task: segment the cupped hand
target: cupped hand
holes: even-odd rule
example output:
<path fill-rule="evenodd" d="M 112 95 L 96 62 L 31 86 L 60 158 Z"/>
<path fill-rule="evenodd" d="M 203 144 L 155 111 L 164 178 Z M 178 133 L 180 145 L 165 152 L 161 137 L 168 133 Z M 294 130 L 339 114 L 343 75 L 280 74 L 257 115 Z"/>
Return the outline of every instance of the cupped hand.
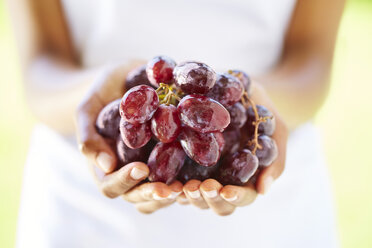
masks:
<path fill-rule="evenodd" d="M 276 128 L 272 137 L 276 142 L 278 149 L 278 157 L 271 165 L 263 169 L 258 176 L 256 184 L 254 185 L 249 182 L 245 185 L 241 186 L 228 185 L 224 186 L 214 179 L 208 179 L 202 182 L 197 180 L 191 180 L 185 184 L 183 188 L 184 194 L 191 204 L 199 208 L 204 209 L 210 208 L 219 215 L 228 215 L 234 212 L 235 208 L 245 206 L 253 203 L 257 196 L 257 194 L 265 194 L 269 189 L 274 180 L 278 178 L 284 170 L 286 153 L 286 149 L 288 134 L 288 130 L 284 122 L 276 110 L 273 104 L 262 86 L 256 83 L 252 83 L 252 99 L 256 105 L 262 105 L 268 108 L 273 114 L 276 120 Z M 184 202 L 182 198 L 178 202 Z"/>
<path fill-rule="evenodd" d="M 104 69 L 92 86 L 92 87 L 77 109 L 76 120 L 77 135 L 79 147 L 81 151 L 90 161 L 91 168 L 99 188 L 106 197 L 113 198 L 121 196 L 128 201 L 135 203 L 138 210 L 145 213 L 150 213 L 167 206 L 174 202 L 176 198 L 182 191 L 183 186 L 180 182 L 176 182 L 168 186 L 162 183 L 147 183 L 139 185 L 144 179 L 148 177 L 149 170 L 146 164 L 139 162 L 129 163 L 116 171 L 117 159 L 115 152 L 110 146 L 109 142 L 96 131 L 95 123 L 99 113 L 107 104 L 114 100 L 122 97 L 124 93 L 124 82 L 127 75 L 131 70 L 143 64 L 143 61 L 137 61 L 125 66 L 112 66 Z"/>

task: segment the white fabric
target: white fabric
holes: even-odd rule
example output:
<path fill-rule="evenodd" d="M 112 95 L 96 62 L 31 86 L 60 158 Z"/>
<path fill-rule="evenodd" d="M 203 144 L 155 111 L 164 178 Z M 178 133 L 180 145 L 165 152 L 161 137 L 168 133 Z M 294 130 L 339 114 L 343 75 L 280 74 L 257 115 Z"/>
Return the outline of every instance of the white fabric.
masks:
<path fill-rule="evenodd" d="M 154 1 L 144 0 L 62 0 L 73 39 L 85 65 L 89 66 L 98 65 L 109 62 L 120 62 L 138 58 L 149 59 L 157 55 L 167 55 L 179 62 L 185 60 L 199 60 L 219 70 L 238 68 L 245 69 L 249 72 L 260 72 L 275 64 L 280 55 L 286 28 L 296 0 L 158 0 Z"/>
<path fill-rule="evenodd" d="M 210 211 L 202 211 L 191 206 L 181 206 L 177 204 L 151 215 L 143 215 L 137 212 L 132 205 L 120 199 L 110 200 L 100 194 L 86 165 L 85 160 L 76 148 L 76 144 L 69 142 L 44 126 L 39 126 L 35 129 L 26 166 L 19 221 L 17 247 L 80 247 L 124 247 L 129 248 L 136 247 L 188 247 L 283 247 L 287 248 L 298 247 L 336 247 L 336 243 L 328 178 L 324 163 L 317 132 L 311 124 L 307 124 L 291 134 L 288 146 L 287 168 L 266 196 L 261 196 L 251 206 L 238 209 L 232 216 L 218 217 Z M 86 67 L 139 58 L 148 59 L 156 55 L 164 54 L 174 58 L 178 61 L 190 59 L 203 61 L 219 70 L 238 68 L 254 73 L 265 71 L 277 62 L 281 52 L 286 29 L 296 0 L 159 0 L 155 1 L 135 0 L 62 0 L 74 42 Z"/>

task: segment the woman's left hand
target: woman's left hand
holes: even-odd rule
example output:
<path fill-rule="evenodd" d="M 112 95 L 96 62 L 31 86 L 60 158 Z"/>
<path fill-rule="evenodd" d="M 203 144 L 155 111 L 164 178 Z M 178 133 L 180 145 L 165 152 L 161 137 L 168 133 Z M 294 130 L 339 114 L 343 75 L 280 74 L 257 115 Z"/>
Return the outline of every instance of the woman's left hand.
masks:
<path fill-rule="evenodd" d="M 256 185 L 254 185 L 249 182 L 245 185 L 241 186 L 228 185 L 224 186 L 214 179 L 208 179 L 202 182 L 197 180 L 191 180 L 183 186 L 184 195 L 180 196 L 178 200 L 180 203 L 184 203 L 184 197 L 186 196 L 190 203 L 201 209 L 205 209 L 210 208 L 219 215 L 227 215 L 232 214 L 236 207 L 246 206 L 254 202 L 258 194 L 265 194 L 269 189 L 274 180 L 278 178 L 284 170 L 288 132 L 287 128 L 284 122 L 277 112 L 273 104 L 267 95 L 263 87 L 257 83 L 253 83 L 252 92 L 252 99 L 256 104 L 265 106 L 272 112 L 276 120 L 276 128 L 272 138 L 276 141 L 278 149 L 278 157 L 272 164 L 261 171 L 257 179 Z"/>

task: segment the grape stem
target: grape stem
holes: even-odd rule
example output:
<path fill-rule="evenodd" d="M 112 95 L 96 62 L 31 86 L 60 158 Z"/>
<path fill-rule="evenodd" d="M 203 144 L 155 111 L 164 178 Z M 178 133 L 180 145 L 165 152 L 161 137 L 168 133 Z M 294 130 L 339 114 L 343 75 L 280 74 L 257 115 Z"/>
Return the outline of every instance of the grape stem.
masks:
<path fill-rule="evenodd" d="M 251 106 L 253 111 L 254 111 L 255 117 L 255 121 L 252 121 L 252 125 L 254 126 L 254 132 L 253 139 L 249 140 L 247 145 L 250 146 L 252 146 L 253 144 L 252 154 L 255 155 L 257 150 L 258 149 L 262 149 L 262 146 L 259 144 L 258 139 L 258 132 L 259 124 L 265 122 L 269 119 L 270 119 L 274 118 L 272 116 L 268 116 L 264 117 L 259 116 L 256 105 L 253 100 L 249 98 L 248 94 L 245 90 L 241 99 L 243 104 L 243 105 L 246 109 L 250 106 Z"/>
<path fill-rule="evenodd" d="M 228 74 L 229 74 L 236 77 L 240 80 L 241 80 L 242 76 L 242 72 L 238 72 L 238 73 L 231 70 L 228 70 Z"/>
<path fill-rule="evenodd" d="M 172 87 L 166 84 L 162 83 L 160 83 L 158 89 L 156 89 L 156 93 L 158 94 L 160 100 L 160 104 L 164 104 L 169 105 L 176 101 L 174 100 L 180 101 L 181 99 L 178 95 L 178 90 L 175 94 L 173 91 Z M 176 105 L 175 103 L 174 105 Z"/>

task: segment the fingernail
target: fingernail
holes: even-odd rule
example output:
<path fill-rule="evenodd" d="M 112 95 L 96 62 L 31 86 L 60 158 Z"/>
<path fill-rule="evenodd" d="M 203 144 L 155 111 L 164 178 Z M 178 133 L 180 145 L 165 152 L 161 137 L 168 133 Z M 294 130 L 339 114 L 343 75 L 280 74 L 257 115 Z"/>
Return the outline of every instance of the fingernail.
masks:
<path fill-rule="evenodd" d="M 168 198 L 164 197 L 166 198 L 160 196 L 155 193 L 153 195 L 153 199 L 156 200 L 164 200 Z"/>
<path fill-rule="evenodd" d="M 234 196 L 230 198 L 225 197 L 223 194 L 221 194 L 222 198 L 227 201 L 230 202 L 236 201 L 238 197 L 237 196 L 237 195 Z"/>
<path fill-rule="evenodd" d="M 145 178 L 147 176 L 147 172 L 146 172 L 135 167 L 131 170 L 130 175 L 134 180 L 137 180 Z"/>
<path fill-rule="evenodd" d="M 200 191 L 198 190 L 194 190 L 196 191 L 188 191 L 188 194 L 191 198 L 196 199 L 200 197 Z"/>
<path fill-rule="evenodd" d="M 264 194 L 266 194 L 271 186 L 274 180 L 272 176 L 267 177 L 264 181 Z"/>
<path fill-rule="evenodd" d="M 209 191 L 203 191 L 205 195 L 209 198 L 213 198 L 217 196 L 218 194 L 216 190 L 213 190 Z"/>
<path fill-rule="evenodd" d="M 96 161 L 103 171 L 107 173 L 111 171 L 113 160 L 111 156 L 107 153 L 105 152 L 101 152 L 97 157 Z"/>
<path fill-rule="evenodd" d="M 178 194 L 175 192 L 173 192 L 166 197 L 159 196 L 158 194 L 154 193 L 153 194 L 153 199 L 156 200 L 161 200 L 174 199 L 176 198 Z M 176 194 L 173 194 L 174 193 Z"/>
<path fill-rule="evenodd" d="M 183 192 L 171 192 L 171 193 L 168 197 L 168 199 L 174 199 Z"/>
<path fill-rule="evenodd" d="M 187 203 L 188 201 L 188 199 L 186 198 L 181 197 L 180 196 L 179 201 L 183 203 Z"/>

